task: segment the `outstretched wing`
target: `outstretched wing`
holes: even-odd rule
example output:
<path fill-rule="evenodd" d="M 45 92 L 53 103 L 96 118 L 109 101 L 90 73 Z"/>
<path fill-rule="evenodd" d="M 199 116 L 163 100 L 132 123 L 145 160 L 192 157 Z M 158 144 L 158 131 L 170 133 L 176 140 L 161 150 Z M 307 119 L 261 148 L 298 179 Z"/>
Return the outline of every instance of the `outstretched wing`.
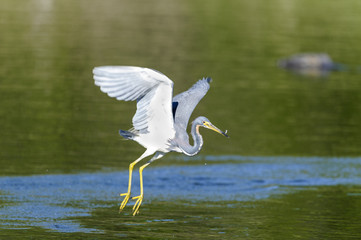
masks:
<path fill-rule="evenodd" d="M 118 100 L 131 101 L 137 100 L 137 110 L 132 120 L 134 128 L 140 133 L 146 133 L 150 131 L 156 131 L 165 127 L 173 129 L 172 107 L 171 102 L 173 87 L 173 82 L 163 74 L 157 71 L 148 68 L 125 66 L 101 66 L 93 69 L 95 85 L 100 86 L 101 91 Z"/>
<path fill-rule="evenodd" d="M 211 78 L 207 77 L 209 78 L 204 78 L 198 81 L 188 90 L 177 95 L 173 99 L 173 111 L 175 126 L 182 129 L 186 131 L 189 119 L 193 111 L 199 102 L 205 95 L 209 89 L 210 85 L 208 84 L 211 82 Z"/>

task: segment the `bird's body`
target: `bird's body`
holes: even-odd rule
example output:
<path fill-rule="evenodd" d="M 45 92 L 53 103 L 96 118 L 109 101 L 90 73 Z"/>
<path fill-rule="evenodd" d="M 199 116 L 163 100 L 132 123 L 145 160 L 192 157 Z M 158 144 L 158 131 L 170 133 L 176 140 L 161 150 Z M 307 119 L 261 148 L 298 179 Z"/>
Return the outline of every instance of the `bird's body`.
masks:
<path fill-rule="evenodd" d="M 195 107 L 208 91 L 209 87 L 210 78 L 204 78 L 196 83 L 188 90 L 172 98 L 173 88 L 173 83 L 168 77 L 157 71 L 147 68 L 123 66 L 104 66 L 94 68 L 93 72 L 95 83 L 104 92 L 118 100 L 131 101 L 137 101 L 137 110 L 132 120 L 133 124 L 133 128 L 128 131 L 120 130 L 120 133 L 124 138 L 136 141 L 146 149 L 142 156 L 130 164 L 129 169 L 129 183 L 128 192 L 120 195 L 125 197 L 120 208 L 122 211 L 128 201 L 130 196 L 132 173 L 134 165 L 145 157 L 155 154 L 149 162 L 140 167 L 141 194 L 133 199 L 138 199 L 133 208 L 134 215 L 139 212 L 139 208 L 143 198 L 143 187 L 142 170 L 153 161 L 160 158 L 168 152 L 173 151 L 183 153 L 187 155 L 192 156 L 198 153 L 203 145 L 203 141 L 202 137 L 199 133 L 199 126 L 211 129 L 228 137 L 225 133 L 220 130 L 210 123 L 208 119 L 204 117 L 198 117 L 193 121 L 191 132 L 193 138 L 194 144 L 190 146 L 189 137 L 186 131 L 189 119 Z"/>

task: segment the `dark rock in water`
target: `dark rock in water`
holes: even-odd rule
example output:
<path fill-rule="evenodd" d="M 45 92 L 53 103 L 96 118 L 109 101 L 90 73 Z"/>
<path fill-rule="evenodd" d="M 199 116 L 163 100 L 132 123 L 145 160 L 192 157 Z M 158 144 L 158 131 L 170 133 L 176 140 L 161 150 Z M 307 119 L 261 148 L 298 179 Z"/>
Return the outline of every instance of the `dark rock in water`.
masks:
<path fill-rule="evenodd" d="M 337 63 L 334 63 L 328 54 L 324 53 L 304 53 L 300 54 L 295 54 L 288 58 L 282 59 L 277 62 L 279 67 L 298 74 L 306 76 L 321 77 L 326 76 L 332 71 L 338 71 L 344 68 L 342 65 Z"/>

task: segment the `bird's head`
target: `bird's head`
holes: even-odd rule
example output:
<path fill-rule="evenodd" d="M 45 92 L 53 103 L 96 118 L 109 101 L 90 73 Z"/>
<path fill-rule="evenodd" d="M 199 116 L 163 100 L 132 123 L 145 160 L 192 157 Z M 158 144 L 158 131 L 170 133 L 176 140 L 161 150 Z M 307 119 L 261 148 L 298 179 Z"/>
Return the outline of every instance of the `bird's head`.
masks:
<path fill-rule="evenodd" d="M 195 120 L 197 125 L 214 131 L 220 134 L 221 134 L 226 137 L 230 137 L 227 134 L 227 130 L 224 132 L 222 131 L 211 123 L 206 117 L 200 116 L 202 117 L 199 117 Z"/>

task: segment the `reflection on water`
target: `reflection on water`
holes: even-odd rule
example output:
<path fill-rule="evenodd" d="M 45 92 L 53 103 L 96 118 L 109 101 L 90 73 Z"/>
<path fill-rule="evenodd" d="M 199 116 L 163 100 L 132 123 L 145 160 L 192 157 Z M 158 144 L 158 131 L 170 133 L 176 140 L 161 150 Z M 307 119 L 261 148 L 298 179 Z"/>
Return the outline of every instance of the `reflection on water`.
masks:
<path fill-rule="evenodd" d="M 300 78 L 277 69 L 277 59 L 303 52 L 326 53 L 336 61 L 349 66 L 360 66 L 361 6 L 358 0 L 343 1 L 313 0 L 294 1 L 188 0 L 121 0 L 67 0 L 57 1 L 35 0 L 1 0 L 0 5 L 0 184 L 0 238 L 44 238 L 69 236 L 73 239 L 99 238 L 172 239 L 245 239 L 343 238 L 359 236 L 361 217 L 360 181 L 361 127 L 361 85 L 359 69 L 329 74 L 327 81 L 291 81 Z M 209 76 L 213 79 L 210 91 L 197 107 L 191 119 L 203 115 L 230 131 L 230 141 L 219 141 L 220 136 L 201 130 L 205 141 L 200 157 L 190 158 L 170 153 L 145 172 L 146 199 L 139 216 L 132 218 L 128 207 L 121 215 L 117 213 L 120 198 L 118 194 L 126 189 L 128 164 L 145 150 L 133 142 L 119 140 L 118 129 L 128 129 L 135 111 L 134 103 L 121 103 L 105 97 L 93 84 L 91 69 L 101 65 L 134 65 L 158 69 L 175 81 L 174 95 L 185 90 L 198 79 Z M 307 156 L 303 157 L 245 157 L 241 156 Z M 109 172 L 97 173 L 105 169 Z"/>
<path fill-rule="evenodd" d="M 93 83 L 91 71 L 95 65 L 129 65 L 144 66 L 159 70 L 175 81 L 175 94 L 185 90 L 199 78 L 210 76 L 213 80 L 210 91 L 197 107 L 191 119 L 202 114 L 230 131 L 231 140 L 221 144 L 217 135 L 201 131 L 206 141 L 203 150 L 206 154 L 270 155 L 345 156 L 360 156 L 361 134 L 360 75 L 348 71 L 330 75 L 328 81 L 289 81 L 295 77 L 278 70 L 275 63 L 278 59 L 299 52 L 324 52 L 341 63 L 358 65 L 361 49 L 357 39 L 361 38 L 359 7 L 347 7 L 343 2 L 334 2 L 326 11 L 324 5 L 320 3 L 310 12 L 306 3 L 279 1 L 275 4 L 268 1 L 231 1 L 226 3 L 216 0 L 210 0 L 206 5 L 203 0 L 191 1 L 117 1 L 113 0 L 103 1 L 46 1 L 34 0 L 24 3 L 18 0 L 4 0 L 0 9 L 1 27 L 4 33 L 0 39 L 0 124 L 1 128 L 0 175 L 63 173 L 98 170 L 104 167 L 126 169 L 130 161 L 136 159 L 143 149 L 135 144 L 121 141 L 117 129 L 128 129 L 135 111 L 134 103 L 120 103 L 112 99 L 106 99 Z"/>
<path fill-rule="evenodd" d="M 141 213 L 152 212 L 152 204 L 165 201 L 175 201 L 181 203 L 182 201 L 199 202 L 244 202 L 271 199 L 279 195 L 289 194 L 307 189 L 328 186 L 356 185 L 361 183 L 361 158 L 306 158 L 278 157 L 204 156 L 205 165 L 155 167 L 147 169 L 144 175 L 144 184 L 146 195 L 145 202 L 146 208 Z M 111 207 L 115 213 L 119 202 L 119 193 L 127 187 L 128 171 L 117 172 L 85 174 L 53 175 L 46 175 L 22 177 L 0 177 L 0 202 L 4 203 L 1 214 L 2 228 L 18 228 L 38 226 L 44 228 L 62 232 L 86 232 L 99 231 L 95 229 L 84 229 L 76 219 L 89 216 L 98 208 Z M 137 181 L 134 181 L 133 193 L 136 194 L 139 190 Z M 226 159 L 234 163 L 214 163 L 218 161 L 226 161 Z M 125 215 L 130 214 L 130 209 L 125 209 Z M 351 197 L 354 192 L 349 192 Z"/>

